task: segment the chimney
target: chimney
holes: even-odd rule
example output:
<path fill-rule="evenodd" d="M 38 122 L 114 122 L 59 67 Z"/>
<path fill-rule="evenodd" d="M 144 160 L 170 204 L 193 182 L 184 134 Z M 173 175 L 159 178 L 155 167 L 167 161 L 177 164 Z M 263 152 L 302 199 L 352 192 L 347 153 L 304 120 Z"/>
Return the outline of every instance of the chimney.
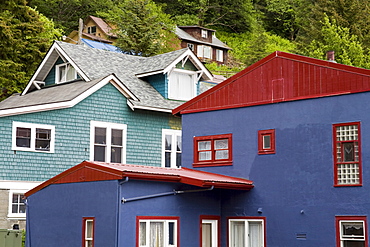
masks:
<path fill-rule="evenodd" d="M 336 63 L 335 58 L 335 52 L 333 51 L 327 51 L 327 61 Z"/>

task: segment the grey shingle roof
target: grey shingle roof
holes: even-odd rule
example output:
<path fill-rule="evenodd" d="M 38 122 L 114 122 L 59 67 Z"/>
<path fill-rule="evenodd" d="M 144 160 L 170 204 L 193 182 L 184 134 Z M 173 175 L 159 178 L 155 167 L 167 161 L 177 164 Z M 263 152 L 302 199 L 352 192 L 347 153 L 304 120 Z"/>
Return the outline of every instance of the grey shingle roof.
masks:
<path fill-rule="evenodd" d="M 56 41 L 55 45 L 59 46 L 87 77 L 91 81 L 85 82 L 81 81 L 61 84 L 36 90 L 30 91 L 23 95 L 14 95 L 5 100 L 0 103 L 0 110 L 53 103 L 68 101 L 72 100 L 109 75 L 113 74 L 140 100 L 129 99 L 130 103 L 135 107 L 169 112 L 183 103 L 183 101 L 167 100 L 147 82 L 134 75 L 155 71 L 161 71 L 173 63 L 178 58 L 189 50 L 184 49 L 151 57 L 142 57 L 96 49 L 85 46 Z M 52 63 L 44 63 L 49 67 Z"/>

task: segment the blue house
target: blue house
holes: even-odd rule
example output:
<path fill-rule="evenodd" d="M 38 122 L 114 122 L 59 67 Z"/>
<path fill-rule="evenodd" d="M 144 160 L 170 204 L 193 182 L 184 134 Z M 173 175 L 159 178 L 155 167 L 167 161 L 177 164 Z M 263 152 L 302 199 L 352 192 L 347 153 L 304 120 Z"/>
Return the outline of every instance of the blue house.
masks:
<path fill-rule="evenodd" d="M 0 228 L 9 228 L 16 223 L 24 226 L 25 220 L 24 192 L 67 169 L 85 160 L 137 164 L 152 166 L 175 167 L 180 166 L 181 151 L 181 119 L 170 114 L 172 110 L 179 105 L 197 95 L 200 91 L 202 80 L 208 80 L 212 77 L 210 73 L 190 50 L 186 49 L 151 57 L 139 57 L 77 45 L 57 41 L 53 44 L 35 73 L 22 93 L 8 98 L 0 103 L 0 136 L 2 140 L 0 151 L 0 196 L 3 202 L 0 212 Z"/>
<path fill-rule="evenodd" d="M 150 167 L 150 172 L 143 166 L 134 169 L 128 165 L 90 162 L 81 164 L 53 178 L 27 193 L 29 219 L 27 223 L 30 231 L 28 242 L 32 246 L 44 246 L 35 239 L 41 237 L 50 241 L 47 246 L 53 245 L 54 241 L 71 241 L 65 246 L 78 246 L 82 243 L 86 246 L 157 246 L 194 246 L 210 247 L 223 246 L 251 247 L 328 246 L 369 246 L 368 218 L 370 201 L 369 193 L 370 179 L 368 144 L 367 140 L 370 136 L 370 103 L 370 71 L 340 64 L 281 52 L 275 52 L 241 72 L 176 108 L 173 113 L 182 117 L 182 168 Z M 77 172 L 89 164 L 91 170 L 104 170 L 111 175 L 116 168 L 120 173 L 116 178 L 94 173 L 90 176 Z M 53 225 L 46 232 L 40 225 Z M 64 208 L 68 208 L 69 215 L 60 214 Z"/>

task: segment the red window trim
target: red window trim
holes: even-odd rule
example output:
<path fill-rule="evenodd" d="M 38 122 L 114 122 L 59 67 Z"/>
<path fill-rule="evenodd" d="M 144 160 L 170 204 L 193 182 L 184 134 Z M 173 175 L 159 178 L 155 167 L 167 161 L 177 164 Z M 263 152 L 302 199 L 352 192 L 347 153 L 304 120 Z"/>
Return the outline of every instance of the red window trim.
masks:
<path fill-rule="evenodd" d="M 94 247 L 95 237 L 95 217 L 83 217 L 82 222 L 82 247 L 85 247 L 86 246 L 85 242 L 86 238 L 86 221 L 88 220 L 92 220 L 93 222 L 93 226 L 92 239 L 93 245 Z"/>
<path fill-rule="evenodd" d="M 202 221 L 205 220 L 217 220 L 217 233 L 218 245 L 216 246 L 220 247 L 221 239 L 221 229 L 220 222 L 221 218 L 220 216 L 208 215 L 201 215 L 200 218 L 200 246 L 202 246 Z"/>
<path fill-rule="evenodd" d="M 264 240 L 264 246 L 266 247 L 266 217 L 262 217 L 244 216 L 238 217 L 240 216 L 234 216 L 232 217 L 227 217 L 227 246 L 229 247 L 229 237 L 230 229 L 229 220 L 236 219 L 249 220 L 247 219 L 254 220 L 252 219 L 258 220 L 262 220 L 263 222 Z"/>
<path fill-rule="evenodd" d="M 267 130 L 259 130 L 258 133 L 258 154 L 274 154 L 276 153 L 275 148 L 275 129 L 271 129 Z M 270 148 L 264 148 L 263 145 L 263 137 L 265 136 L 270 136 Z"/>
<path fill-rule="evenodd" d="M 350 220 L 364 221 L 364 225 L 365 243 L 365 247 L 368 247 L 368 236 L 367 221 L 367 217 L 365 216 L 335 216 L 336 226 L 336 247 L 341 247 L 340 232 L 340 221 L 352 221 Z"/>
<path fill-rule="evenodd" d="M 177 237 L 176 246 L 179 247 L 180 245 L 180 217 L 176 216 L 137 216 L 136 219 L 136 247 L 139 247 L 139 237 L 140 223 L 139 225 L 140 220 L 174 220 L 178 223 L 176 225 L 177 229 L 176 233 Z"/>
<path fill-rule="evenodd" d="M 362 164 L 361 143 L 361 127 L 360 122 L 347 122 L 349 123 L 345 123 L 333 124 L 332 130 L 333 132 L 333 151 L 334 171 L 334 187 L 341 187 L 358 186 L 362 186 Z M 341 126 L 348 126 L 350 125 L 357 125 L 358 127 L 358 141 L 357 139 L 358 144 L 359 160 L 358 162 L 350 162 L 353 163 L 358 163 L 359 165 L 359 183 L 357 184 L 338 184 L 338 178 L 337 165 L 345 162 L 337 162 L 336 153 L 336 146 L 337 142 L 336 137 L 336 127 Z"/>
<path fill-rule="evenodd" d="M 232 165 L 232 134 L 220 134 L 222 135 L 218 135 L 202 136 L 194 137 L 194 160 L 193 167 L 215 166 L 225 166 Z M 214 155 L 215 155 L 214 142 L 215 140 L 219 140 L 220 139 L 228 139 L 228 151 L 229 151 L 228 155 L 229 159 L 219 160 L 215 160 Z M 198 153 L 198 145 L 197 145 L 199 141 L 211 141 L 211 149 L 212 155 L 211 160 L 203 161 L 199 161 Z"/>

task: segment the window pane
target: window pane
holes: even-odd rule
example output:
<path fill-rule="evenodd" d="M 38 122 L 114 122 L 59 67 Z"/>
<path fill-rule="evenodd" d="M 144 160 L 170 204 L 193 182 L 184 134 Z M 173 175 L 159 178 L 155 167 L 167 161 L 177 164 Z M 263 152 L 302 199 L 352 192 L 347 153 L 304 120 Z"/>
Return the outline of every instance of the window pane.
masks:
<path fill-rule="evenodd" d="M 364 235 L 363 227 L 363 223 L 361 222 L 350 222 L 346 223 L 343 223 L 342 225 L 343 235 L 346 236 L 356 237 L 357 236 L 363 237 Z"/>
<path fill-rule="evenodd" d="M 139 245 L 142 246 L 146 246 L 146 222 L 140 222 L 139 229 L 139 243 L 140 241 Z"/>
<path fill-rule="evenodd" d="M 264 135 L 263 138 L 263 149 L 270 149 L 271 147 L 271 136 L 269 135 Z"/>
<path fill-rule="evenodd" d="M 221 140 L 215 140 L 215 147 L 216 151 L 218 149 L 228 149 L 228 139 L 223 139 Z"/>
<path fill-rule="evenodd" d="M 36 136 L 35 149 L 38 150 L 44 150 L 49 151 L 50 149 L 50 142 L 51 130 L 49 129 L 38 129 L 37 127 L 36 132 Z"/>
<path fill-rule="evenodd" d="M 211 150 L 211 141 L 199 141 L 198 144 L 198 149 L 199 151 L 206 150 Z"/>
<path fill-rule="evenodd" d="M 365 247 L 365 241 L 353 241 L 345 240 L 347 241 L 343 241 L 343 247 Z"/>
<path fill-rule="evenodd" d="M 176 138 L 177 142 L 176 145 L 177 143 L 176 148 L 177 146 L 177 151 L 181 151 L 182 141 L 181 136 L 177 136 Z"/>
<path fill-rule="evenodd" d="M 245 224 L 242 220 L 241 222 L 235 221 L 236 222 L 231 222 L 231 239 L 232 247 L 245 247 Z"/>
<path fill-rule="evenodd" d="M 212 247 L 212 224 L 210 223 L 202 223 L 202 247 Z"/>
<path fill-rule="evenodd" d="M 162 222 L 151 222 L 150 225 L 150 247 L 164 247 L 164 223 Z"/>
<path fill-rule="evenodd" d="M 18 213 L 18 205 L 12 205 L 12 213 Z"/>
<path fill-rule="evenodd" d="M 112 145 L 122 146 L 123 135 L 123 131 L 119 129 L 112 129 L 111 141 Z"/>
<path fill-rule="evenodd" d="M 30 148 L 31 133 L 31 129 L 29 128 L 23 128 L 17 127 L 16 140 L 16 146 L 19 147 L 25 147 Z"/>
<path fill-rule="evenodd" d="M 122 148 L 120 147 L 112 147 L 111 150 L 111 161 L 109 162 L 116 163 L 121 163 L 122 161 Z"/>
<path fill-rule="evenodd" d="M 165 135 L 165 150 L 167 150 L 171 151 L 172 147 L 172 135 Z"/>
<path fill-rule="evenodd" d="M 169 238 L 168 243 L 170 245 L 174 245 L 175 243 L 175 223 L 173 222 L 169 222 L 168 225 L 169 231 L 168 229 L 169 233 L 168 231 Z"/>
<path fill-rule="evenodd" d="M 18 194 L 13 194 L 12 199 L 12 203 L 18 203 L 20 200 L 20 195 Z"/>
<path fill-rule="evenodd" d="M 354 143 L 352 142 L 346 142 L 344 143 L 343 144 L 343 148 L 344 156 L 343 154 L 344 160 L 344 162 L 355 161 L 354 158 L 355 157 L 354 154 Z"/>
<path fill-rule="evenodd" d="M 181 153 L 176 153 L 176 165 L 177 167 L 181 167 Z"/>
<path fill-rule="evenodd" d="M 229 157 L 228 152 L 229 154 L 228 150 L 219 150 L 221 151 L 216 151 L 215 159 L 218 160 L 224 159 L 228 159 Z"/>
<path fill-rule="evenodd" d="M 72 67 L 72 66 L 68 64 L 67 67 L 66 81 L 68 81 L 76 79 L 76 73 L 74 67 Z"/>
<path fill-rule="evenodd" d="M 96 127 L 95 128 L 95 143 L 98 144 L 106 144 L 106 128 Z"/>
<path fill-rule="evenodd" d="M 106 147 L 104 146 L 94 146 L 94 161 L 100 161 L 105 162 L 105 153 Z"/>
<path fill-rule="evenodd" d="M 93 235 L 92 236 L 93 228 L 93 222 L 91 220 L 87 220 L 86 223 L 86 238 L 91 239 L 92 239 Z"/>
<path fill-rule="evenodd" d="M 249 222 L 249 247 L 258 247 L 263 246 L 262 231 L 262 223 L 260 222 Z"/>
<path fill-rule="evenodd" d="M 165 152 L 165 167 L 171 167 L 171 152 Z"/>
<path fill-rule="evenodd" d="M 207 151 L 205 152 L 199 152 L 199 161 L 211 160 L 211 151 Z"/>

